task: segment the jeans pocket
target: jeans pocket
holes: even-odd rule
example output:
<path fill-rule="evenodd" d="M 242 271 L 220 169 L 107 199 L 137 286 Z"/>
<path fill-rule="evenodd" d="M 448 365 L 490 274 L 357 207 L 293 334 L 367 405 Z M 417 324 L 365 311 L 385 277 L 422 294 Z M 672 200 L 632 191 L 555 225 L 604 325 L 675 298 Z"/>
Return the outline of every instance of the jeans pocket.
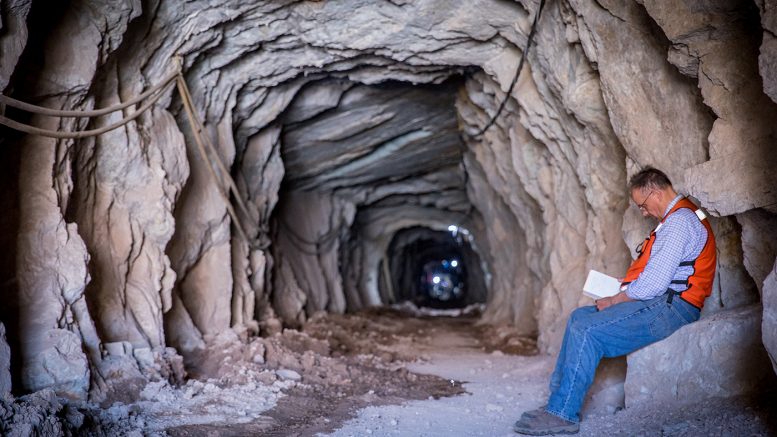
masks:
<path fill-rule="evenodd" d="M 687 322 L 674 311 L 670 305 L 666 304 L 660 306 L 660 310 L 654 319 L 650 323 L 649 328 L 651 335 L 655 337 L 656 341 L 667 337 L 675 331 L 687 323 Z"/>
<path fill-rule="evenodd" d="M 683 301 L 678 299 L 679 301 L 672 304 L 672 310 L 687 323 L 691 323 L 697 321 L 700 316 L 700 310 Z"/>

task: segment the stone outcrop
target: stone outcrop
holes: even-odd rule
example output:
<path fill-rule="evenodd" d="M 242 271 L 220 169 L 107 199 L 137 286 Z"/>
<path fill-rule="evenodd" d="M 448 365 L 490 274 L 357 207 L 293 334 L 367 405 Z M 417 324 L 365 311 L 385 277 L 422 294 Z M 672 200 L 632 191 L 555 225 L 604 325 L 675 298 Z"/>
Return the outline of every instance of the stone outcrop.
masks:
<path fill-rule="evenodd" d="M 690 403 L 713 397 L 724 397 L 755 393 L 773 384 L 776 380 L 760 337 L 762 307 L 758 304 L 731 310 L 723 311 L 683 327 L 666 339 L 628 355 L 625 389 L 627 407 L 644 402 Z"/>
<path fill-rule="evenodd" d="M 767 350 L 775 373 L 777 373 L 777 261 L 774 267 L 764 282 L 763 293 L 763 304 L 764 308 L 762 324 L 762 329 L 763 343 Z"/>
<path fill-rule="evenodd" d="M 664 169 L 679 188 L 693 195 L 711 213 L 720 247 L 717 287 L 704 312 L 711 319 L 763 299 L 763 339 L 774 357 L 775 171 L 774 8 L 769 1 L 705 3 L 561 0 L 547 3 L 531 51 L 521 54 L 540 2 L 449 1 L 249 2 L 236 0 L 113 4 L 81 1 L 64 3 L 51 12 L 43 2 L 13 1 L 2 5 L 0 87 L 7 94 L 53 108 L 80 109 L 109 106 L 138 95 L 176 67 L 176 55 L 215 154 L 203 160 L 179 95 L 170 90 L 145 114 L 121 128 L 96 138 L 63 141 L 21 134 L 2 139 L 19 154 L 19 200 L 3 200 L 15 214 L 2 233 L 19 244 L 5 278 L 19 281 L 2 290 L 20 302 L 19 320 L 23 379 L 26 389 L 50 387 L 75 398 L 103 385 L 96 368 L 121 368 L 133 378 L 174 356 L 168 346 L 191 358 L 215 336 L 235 326 L 266 333 L 300 323 L 317 311 L 345 312 L 387 302 L 383 267 L 396 234 L 413 227 L 445 232 L 451 224 L 466 231 L 488 290 L 484 322 L 510 322 L 523 334 L 538 334 L 542 352 L 557 351 L 569 311 L 591 301 L 580 294 L 580 285 L 591 267 L 616 276 L 626 269 L 632 249 L 653 226 L 628 204 L 626 179 L 647 164 Z M 231 174 L 248 209 L 239 213 L 250 242 L 239 235 L 220 190 L 227 182 L 216 160 Z M 135 108 L 89 121 L 33 117 L 26 120 L 43 128 L 71 130 L 107 126 Z M 528 61 L 511 95 L 506 95 L 521 55 Z M 505 109 L 485 134 L 477 135 L 505 99 Z"/>
<path fill-rule="evenodd" d="M 9 394 L 10 394 L 12 386 L 10 370 L 10 365 L 11 359 L 10 348 L 8 345 L 6 338 L 6 333 L 4 325 L 0 322 L 0 398 L 4 397 Z"/>

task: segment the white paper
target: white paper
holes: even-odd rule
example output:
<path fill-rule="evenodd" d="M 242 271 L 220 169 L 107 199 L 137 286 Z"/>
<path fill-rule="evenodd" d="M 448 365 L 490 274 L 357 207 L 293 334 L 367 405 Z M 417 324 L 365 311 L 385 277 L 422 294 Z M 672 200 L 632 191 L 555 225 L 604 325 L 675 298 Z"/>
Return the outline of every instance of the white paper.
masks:
<path fill-rule="evenodd" d="M 583 288 L 583 294 L 596 300 L 606 297 L 612 296 L 620 292 L 620 287 L 621 283 L 618 279 L 591 269 Z"/>

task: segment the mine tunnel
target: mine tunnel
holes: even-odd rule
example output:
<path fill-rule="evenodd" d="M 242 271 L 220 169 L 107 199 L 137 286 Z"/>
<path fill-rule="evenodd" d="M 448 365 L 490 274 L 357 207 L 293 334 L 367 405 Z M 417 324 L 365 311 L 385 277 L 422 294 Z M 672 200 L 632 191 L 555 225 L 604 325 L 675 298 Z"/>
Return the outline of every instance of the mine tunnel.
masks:
<path fill-rule="evenodd" d="M 769 2 L 586 2 L 574 0 L 465 0 L 231 1 L 48 2 L 25 0 L 0 3 L 0 176 L 5 188 L 0 195 L 0 291 L 0 435 L 506 435 L 549 400 L 548 381 L 560 356 L 570 315 L 596 304 L 582 292 L 591 270 L 622 279 L 645 239 L 668 215 L 655 191 L 633 193 L 628 184 L 647 167 L 663 170 L 675 189 L 700 208 L 695 216 L 715 234 L 715 269 L 698 317 L 660 340 L 620 357 L 602 359 L 580 410 L 580 435 L 709 435 L 724 428 L 741 435 L 769 435 L 777 431 L 773 403 L 777 349 L 777 149 L 776 7 Z"/>
<path fill-rule="evenodd" d="M 463 308 L 471 305 L 485 304 L 487 300 L 487 292 L 484 270 L 479 256 L 473 247 L 473 242 L 469 230 L 450 224 L 446 230 L 438 231 L 423 227 L 417 227 L 404 229 L 394 235 L 386 253 L 386 264 L 381 266 L 380 290 L 383 302 L 389 303 L 412 302 L 419 307 L 442 308 Z"/>

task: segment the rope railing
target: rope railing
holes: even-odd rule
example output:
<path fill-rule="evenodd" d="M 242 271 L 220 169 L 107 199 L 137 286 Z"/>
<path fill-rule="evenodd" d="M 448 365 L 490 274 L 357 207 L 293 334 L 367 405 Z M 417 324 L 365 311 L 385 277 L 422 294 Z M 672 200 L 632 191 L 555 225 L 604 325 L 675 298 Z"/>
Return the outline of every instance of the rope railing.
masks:
<path fill-rule="evenodd" d="M 157 93 L 130 115 L 125 117 L 118 121 L 102 128 L 80 131 L 69 132 L 44 129 L 15 121 L 0 114 L 0 124 L 25 133 L 59 139 L 80 139 L 90 137 L 97 136 L 118 128 L 127 124 L 135 119 L 147 110 L 161 98 L 172 82 L 168 80 L 168 83 L 163 83 L 161 87 L 157 89 Z M 48 116 L 65 117 L 81 117 L 74 115 L 58 115 L 44 114 Z M 119 109 L 116 109 L 105 113 L 115 112 Z M 49 108 L 34 107 L 43 110 Z M 62 111 L 70 113 L 75 111 Z"/>
<path fill-rule="evenodd" d="M 124 109 L 146 99 L 157 91 L 162 89 L 179 75 L 181 71 L 174 71 L 167 76 L 158 84 L 139 95 L 125 102 L 112 106 L 95 110 L 61 110 L 43 107 L 23 102 L 2 94 L 0 94 L 0 104 L 1 104 L 28 112 L 41 115 L 60 117 L 92 117 L 104 115 L 120 110 Z"/>
<path fill-rule="evenodd" d="M 149 109 L 175 84 L 184 107 L 197 147 L 198 152 L 205 163 L 221 197 L 225 203 L 228 214 L 232 220 L 238 233 L 249 245 L 252 250 L 265 250 L 267 245 L 258 241 L 258 231 L 250 232 L 244 225 L 233 205 L 228 192 L 231 192 L 241 212 L 252 221 L 252 215 L 241 195 L 235 182 L 226 166 L 221 160 L 215 147 L 205 131 L 205 127 L 195 111 L 192 97 L 183 75 L 180 57 L 176 57 L 176 70 L 166 76 L 157 84 L 130 100 L 109 107 L 93 110 L 61 110 L 43 107 L 20 101 L 4 95 L 0 93 L 0 104 L 42 116 L 84 118 L 106 115 L 126 108 L 148 99 L 131 114 L 112 124 L 96 129 L 67 132 L 40 128 L 13 120 L 0 113 L 0 124 L 15 130 L 29 134 L 59 139 L 79 139 L 97 136 L 118 128 L 127 124 Z M 218 175 L 212 161 L 216 162 L 222 178 Z M 222 186 L 226 179 L 229 191 Z"/>

